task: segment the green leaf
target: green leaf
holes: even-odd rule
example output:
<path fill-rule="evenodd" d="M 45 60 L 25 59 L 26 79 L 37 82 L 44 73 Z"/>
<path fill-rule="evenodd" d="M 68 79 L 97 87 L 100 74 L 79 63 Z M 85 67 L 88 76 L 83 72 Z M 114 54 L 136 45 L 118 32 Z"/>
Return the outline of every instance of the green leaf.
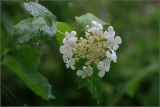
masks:
<path fill-rule="evenodd" d="M 83 15 L 78 17 L 76 16 L 75 18 L 80 31 L 81 32 L 83 32 L 86 28 L 86 26 L 90 24 L 92 20 L 93 21 L 96 21 L 100 23 L 104 26 L 108 24 L 107 23 L 98 18 L 93 14 L 89 13 L 87 13 Z"/>
<path fill-rule="evenodd" d="M 95 101 L 97 101 L 98 105 L 100 102 L 101 96 L 103 92 L 104 88 L 103 90 L 103 83 L 100 77 L 98 77 L 97 72 L 98 72 L 96 68 L 95 69 L 95 64 L 94 67 L 94 72 L 92 76 L 84 78 L 85 79 L 79 79 L 79 84 L 78 89 L 84 86 L 86 86 L 91 94 Z"/>
<path fill-rule="evenodd" d="M 48 9 L 41 5 L 35 2 L 31 2 L 25 3 L 24 1 L 24 7 L 26 11 L 28 11 L 31 15 L 35 17 L 40 16 L 44 17 L 45 16 L 49 17 L 51 20 L 55 20 L 56 18 L 55 17 Z"/>
<path fill-rule="evenodd" d="M 72 28 L 67 24 L 63 22 L 57 22 L 56 25 L 57 30 L 56 37 L 59 44 L 61 45 L 63 41 L 63 39 L 65 36 L 65 34 L 64 36 L 65 32 L 71 32 L 72 30 Z"/>
<path fill-rule="evenodd" d="M 126 92 L 129 96 L 133 97 L 133 96 L 138 89 L 138 88 L 140 84 L 139 79 L 134 80 L 130 85 L 129 84 L 126 90 Z"/>
<path fill-rule="evenodd" d="M 52 94 L 51 86 L 48 82 L 46 78 L 41 75 L 37 72 L 36 71 L 40 60 L 40 55 L 39 50 L 27 47 L 22 46 L 24 47 L 15 48 L 17 49 L 11 51 L 10 53 L 11 54 L 7 56 L 2 63 L 2 64 L 16 74 L 26 85 L 28 87 L 37 95 L 46 100 L 55 98 Z"/>
<path fill-rule="evenodd" d="M 94 99 L 98 101 L 98 104 L 102 93 L 102 89 L 103 87 L 102 82 L 98 76 L 96 74 L 94 77 L 94 73 L 92 76 L 87 78 L 86 80 L 86 84 L 88 88 L 88 89 L 92 95 Z"/>
<path fill-rule="evenodd" d="M 33 18 L 28 18 L 26 19 L 21 21 L 16 25 L 13 27 L 18 31 L 14 33 L 18 33 L 22 34 L 30 31 L 31 29 L 32 31 L 32 22 Z"/>
<path fill-rule="evenodd" d="M 35 17 L 33 18 L 28 18 L 19 22 L 15 27 L 14 25 L 15 30 L 15 34 L 16 34 L 20 35 L 18 39 L 20 43 L 25 43 L 31 41 L 34 43 L 35 43 L 47 40 L 54 36 L 56 32 L 56 28 L 51 24 L 48 22 L 46 18 L 40 17 Z"/>
<path fill-rule="evenodd" d="M 42 17 L 35 17 L 35 19 L 34 17 L 32 21 L 33 29 L 34 31 L 38 31 L 39 29 L 39 31 L 45 33 L 43 34 L 47 34 L 51 37 L 53 37 L 56 32 L 56 30 L 54 26 L 48 22 L 46 21 L 48 20 Z"/>

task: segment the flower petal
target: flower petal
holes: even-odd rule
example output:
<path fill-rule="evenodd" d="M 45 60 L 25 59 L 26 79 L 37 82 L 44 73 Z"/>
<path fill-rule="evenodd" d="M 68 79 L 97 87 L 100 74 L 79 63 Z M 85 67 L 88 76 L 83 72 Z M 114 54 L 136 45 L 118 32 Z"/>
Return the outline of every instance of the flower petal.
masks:
<path fill-rule="evenodd" d="M 63 44 L 68 44 L 68 42 L 66 38 L 63 39 Z"/>
<path fill-rule="evenodd" d="M 102 63 L 104 62 L 100 61 L 97 66 L 98 68 L 102 68 L 100 67 L 104 64 Z"/>
<path fill-rule="evenodd" d="M 65 50 L 64 45 L 62 46 L 60 46 L 60 53 L 63 54 L 65 53 Z"/>
<path fill-rule="evenodd" d="M 103 28 L 102 24 L 98 23 L 98 27 L 99 29 L 103 29 Z"/>
<path fill-rule="evenodd" d="M 75 66 L 71 65 L 70 68 L 73 70 L 75 70 Z"/>
<path fill-rule="evenodd" d="M 107 58 L 109 58 L 109 59 L 114 61 L 112 62 L 116 62 L 117 58 L 117 56 L 115 52 L 115 51 L 110 48 L 110 51 L 107 51 L 106 54 Z"/>
<path fill-rule="evenodd" d="M 110 27 L 109 25 L 108 30 L 110 32 L 114 31 L 114 29 L 111 25 Z"/>
<path fill-rule="evenodd" d="M 66 64 L 67 70 L 69 68 L 69 64 L 67 62 Z"/>
<path fill-rule="evenodd" d="M 117 50 L 119 47 L 119 45 L 115 43 L 113 45 L 113 50 Z"/>
<path fill-rule="evenodd" d="M 105 72 L 101 71 L 98 73 L 98 76 L 102 78 L 105 74 Z"/>
<path fill-rule="evenodd" d="M 73 37 L 77 34 L 76 31 L 72 31 L 70 34 L 72 38 Z"/>
<path fill-rule="evenodd" d="M 115 39 L 115 43 L 117 44 L 121 44 L 122 42 L 121 38 L 119 37 L 121 36 L 116 36 Z"/>
<path fill-rule="evenodd" d="M 110 58 L 111 56 L 111 55 L 110 51 L 107 51 L 106 54 L 107 58 Z"/>
<path fill-rule="evenodd" d="M 65 37 L 68 37 L 69 35 L 69 33 L 67 32 L 65 32 Z"/>
<path fill-rule="evenodd" d="M 108 31 L 105 31 L 102 36 L 103 38 L 108 39 L 109 38 L 109 34 Z"/>
<path fill-rule="evenodd" d="M 112 59 L 114 63 L 115 62 L 117 61 L 117 56 L 114 50 L 110 50 L 112 51 L 111 57 L 111 61 Z"/>
<path fill-rule="evenodd" d="M 71 43 L 74 44 L 77 40 L 77 38 L 76 37 L 73 37 L 69 39 L 73 42 Z"/>
<path fill-rule="evenodd" d="M 89 77 L 90 76 L 93 74 L 93 68 L 90 66 L 88 66 L 88 69 L 86 73 Z"/>
<path fill-rule="evenodd" d="M 98 22 L 97 24 L 97 21 L 93 21 L 91 22 L 92 26 L 97 26 Z"/>
<path fill-rule="evenodd" d="M 70 61 L 71 64 L 74 65 L 75 65 L 75 59 L 71 58 Z"/>
<path fill-rule="evenodd" d="M 68 61 L 68 57 L 65 55 L 63 55 L 63 59 L 66 64 Z"/>
<path fill-rule="evenodd" d="M 77 76 L 81 76 L 83 73 L 83 71 L 82 70 L 78 70 L 76 73 Z"/>
<path fill-rule="evenodd" d="M 114 37 L 115 36 L 115 32 L 113 27 L 111 26 L 108 27 L 108 31 L 110 34 L 110 36 Z"/>

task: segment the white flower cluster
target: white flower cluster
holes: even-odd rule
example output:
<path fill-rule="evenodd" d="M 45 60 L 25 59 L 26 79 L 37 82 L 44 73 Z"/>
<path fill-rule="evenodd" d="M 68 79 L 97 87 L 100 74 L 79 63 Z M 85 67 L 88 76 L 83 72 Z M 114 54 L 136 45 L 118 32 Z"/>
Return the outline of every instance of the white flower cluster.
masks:
<path fill-rule="evenodd" d="M 85 67 L 87 66 L 83 66 L 83 70 L 78 70 L 77 72 L 77 76 L 82 76 L 80 77 L 85 78 L 87 76 L 91 76 L 93 73 L 93 68 L 91 66 Z"/>
<path fill-rule="evenodd" d="M 93 68 L 93 65 L 96 64 L 98 71 L 99 69 L 98 74 L 99 77 L 103 77 L 105 74 L 105 72 L 108 72 L 110 68 L 110 65 L 111 61 L 116 62 L 117 60 L 117 56 L 115 51 L 119 48 L 119 44 L 123 43 L 122 42 L 120 37 L 119 36 L 115 36 L 115 32 L 112 26 L 110 26 L 108 27 L 108 31 L 104 31 L 103 33 L 103 25 L 95 21 L 92 21 L 90 26 L 86 26 L 85 38 L 81 38 L 77 39 L 75 30 L 70 33 L 66 32 L 65 34 L 65 38 L 63 40 L 63 44 L 64 45 L 60 46 L 60 53 L 64 54 L 63 55 L 63 59 L 66 64 L 66 68 L 71 68 L 73 70 L 77 69 L 75 67 L 76 63 L 78 63 L 79 59 L 83 59 L 87 61 L 86 62 L 84 66 L 83 65 L 82 70 L 77 70 L 77 76 L 79 76 L 82 78 L 86 78 L 84 77 L 90 76 L 95 72 Z"/>
<path fill-rule="evenodd" d="M 72 68 L 70 69 L 75 70 L 75 65 L 74 67 L 75 63 L 75 59 L 73 57 L 73 53 L 74 55 L 73 50 L 73 45 L 77 40 L 76 36 L 75 38 L 76 33 L 77 32 L 73 31 L 70 33 L 66 32 L 65 34 L 65 38 L 63 40 L 63 44 L 65 45 L 60 46 L 60 53 L 64 54 L 63 55 L 63 59 L 66 64 L 67 69 L 68 68 Z"/>

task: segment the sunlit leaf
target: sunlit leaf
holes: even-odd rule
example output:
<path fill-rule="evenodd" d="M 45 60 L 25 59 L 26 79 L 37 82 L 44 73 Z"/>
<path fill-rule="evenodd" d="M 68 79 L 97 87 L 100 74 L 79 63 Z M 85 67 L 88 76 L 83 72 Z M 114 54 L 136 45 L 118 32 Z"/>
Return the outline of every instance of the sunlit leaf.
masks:
<path fill-rule="evenodd" d="M 32 16 L 43 16 L 41 17 L 47 16 L 53 20 L 57 19 L 55 17 L 48 9 L 41 5 L 35 2 L 31 2 L 25 3 L 24 1 L 24 6 L 25 10 L 29 12 Z"/>
<path fill-rule="evenodd" d="M 19 36 L 18 40 L 22 43 L 28 42 L 28 41 L 32 40 L 32 42 L 40 42 L 44 40 L 45 42 L 45 39 L 48 39 L 54 36 L 56 32 L 56 28 L 51 24 L 48 22 L 46 21 L 48 20 L 42 17 L 35 17 L 33 18 L 28 18 L 19 22 L 15 27 L 14 25 L 15 30 L 15 34 L 18 34 Z"/>
<path fill-rule="evenodd" d="M 69 32 L 72 31 L 72 28 L 67 24 L 63 22 L 57 22 L 56 25 L 57 30 L 56 37 L 59 44 L 62 44 L 63 39 L 65 35 L 64 36 L 65 32 Z"/>
<path fill-rule="evenodd" d="M 53 37 L 55 35 L 56 31 L 55 27 L 51 24 L 49 24 L 47 23 L 47 19 L 46 19 L 42 17 L 36 17 L 34 18 L 33 18 L 32 22 L 33 28 L 33 30 L 38 31 L 39 29 L 39 31 L 44 33 L 45 34 L 50 35 L 48 36 Z"/>

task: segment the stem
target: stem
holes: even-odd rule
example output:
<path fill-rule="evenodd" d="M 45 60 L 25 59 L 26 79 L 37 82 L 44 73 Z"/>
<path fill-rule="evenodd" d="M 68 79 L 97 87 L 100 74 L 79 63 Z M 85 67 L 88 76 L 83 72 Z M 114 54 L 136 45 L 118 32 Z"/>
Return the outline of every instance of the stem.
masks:
<path fill-rule="evenodd" d="M 1 88 L 2 86 L 2 90 L 3 89 L 7 92 L 11 99 L 19 106 L 20 104 L 12 92 L 6 87 L 2 84 Z"/>
<path fill-rule="evenodd" d="M 58 30 L 57 31 L 57 32 L 63 35 L 66 35 L 64 33 Z"/>

